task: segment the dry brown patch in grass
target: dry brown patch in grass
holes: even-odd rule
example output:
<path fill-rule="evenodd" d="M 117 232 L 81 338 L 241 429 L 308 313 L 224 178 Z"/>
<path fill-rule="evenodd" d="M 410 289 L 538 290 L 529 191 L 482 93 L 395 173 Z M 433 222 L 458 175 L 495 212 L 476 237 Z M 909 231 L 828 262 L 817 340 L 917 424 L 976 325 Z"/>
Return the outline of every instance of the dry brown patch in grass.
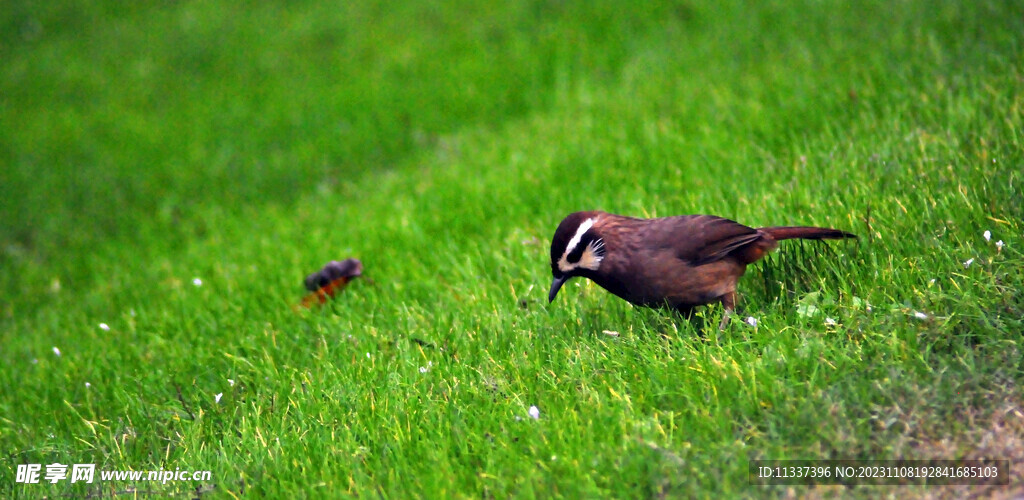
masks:
<path fill-rule="evenodd" d="M 901 459 L 967 459 L 971 460 L 990 459 L 1007 459 L 1010 464 L 1010 484 L 1006 486 L 970 486 L 966 485 L 921 487 L 915 486 L 870 486 L 849 488 L 842 486 L 818 486 L 810 488 L 791 487 L 783 497 L 808 499 L 847 498 L 951 499 L 972 499 L 981 498 L 1003 500 L 1015 500 L 1024 499 L 1024 398 L 1014 395 L 1003 400 L 994 410 L 970 409 L 964 412 L 961 418 L 973 430 L 956 435 L 940 435 L 942 429 L 935 427 L 915 426 L 915 432 L 897 447 L 897 453 Z"/>

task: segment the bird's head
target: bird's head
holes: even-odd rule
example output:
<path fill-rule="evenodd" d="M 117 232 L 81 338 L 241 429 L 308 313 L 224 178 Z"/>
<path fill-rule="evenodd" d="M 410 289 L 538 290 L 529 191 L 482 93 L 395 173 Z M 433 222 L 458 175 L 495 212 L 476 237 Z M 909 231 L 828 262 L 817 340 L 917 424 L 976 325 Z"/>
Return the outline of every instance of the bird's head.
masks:
<path fill-rule="evenodd" d="M 549 294 L 549 302 L 553 301 L 559 290 L 566 281 L 574 276 L 586 275 L 598 271 L 606 251 L 604 242 L 598 233 L 595 226 L 600 216 L 600 212 L 577 212 L 569 215 L 560 223 L 553 237 L 551 247 L 551 262 L 553 277 L 553 282 Z"/>

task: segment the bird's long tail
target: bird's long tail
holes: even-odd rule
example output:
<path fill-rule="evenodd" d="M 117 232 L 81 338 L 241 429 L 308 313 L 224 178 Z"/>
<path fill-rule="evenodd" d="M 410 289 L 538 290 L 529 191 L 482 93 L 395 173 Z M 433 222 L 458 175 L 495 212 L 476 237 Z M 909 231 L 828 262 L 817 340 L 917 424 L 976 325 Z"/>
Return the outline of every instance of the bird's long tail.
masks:
<path fill-rule="evenodd" d="M 778 240 L 794 239 L 798 238 L 803 239 L 833 239 L 856 238 L 856 235 L 848 232 L 829 228 L 797 226 L 795 227 L 768 227 L 760 228 L 760 230 L 770 235 L 773 239 Z"/>

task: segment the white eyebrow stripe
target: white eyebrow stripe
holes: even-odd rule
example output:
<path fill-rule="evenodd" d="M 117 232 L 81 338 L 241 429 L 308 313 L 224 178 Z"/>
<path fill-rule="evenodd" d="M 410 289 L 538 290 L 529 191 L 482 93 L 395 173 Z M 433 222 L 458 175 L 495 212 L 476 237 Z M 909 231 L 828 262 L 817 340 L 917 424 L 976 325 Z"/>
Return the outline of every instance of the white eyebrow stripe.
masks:
<path fill-rule="evenodd" d="M 595 221 L 595 218 L 589 218 L 581 224 L 573 237 L 569 242 L 563 255 L 564 256 L 571 253 L 579 243 L 582 237 L 593 225 Z"/>

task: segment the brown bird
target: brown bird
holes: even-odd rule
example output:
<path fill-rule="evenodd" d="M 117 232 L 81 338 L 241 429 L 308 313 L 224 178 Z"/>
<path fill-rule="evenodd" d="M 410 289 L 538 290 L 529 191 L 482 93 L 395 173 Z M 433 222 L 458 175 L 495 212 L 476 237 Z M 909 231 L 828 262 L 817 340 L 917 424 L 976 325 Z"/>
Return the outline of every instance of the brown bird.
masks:
<path fill-rule="evenodd" d="M 570 213 L 559 225 L 551 243 L 551 265 L 554 279 L 549 294 L 549 302 L 553 301 L 563 284 L 575 275 L 589 278 L 608 291 L 636 305 L 651 307 L 669 307 L 687 314 L 696 306 L 720 302 L 726 310 L 719 328 L 724 328 L 736 303 L 736 285 L 748 265 L 760 259 L 777 247 L 779 240 L 798 238 L 807 239 L 831 239 L 856 238 L 853 234 L 835 229 L 815 227 L 767 227 L 755 229 L 721 217 L 706 215 L 687 215 L 648 219 L 621 216 L 599 211 Z"/>
<path fill-rule="evenodd" d="M 332 261 L 325 265 L 322 269 L 307 276 L 304 282 L 305 288 L 311 292 L 302 299 L 301 307 L 309 308 L 314 304 L 323 304 L 347 286 L 349 282 L 362 275 L 363 267 L 361 262 L 354 258 L 349 258 L 343 261 Z"/>

